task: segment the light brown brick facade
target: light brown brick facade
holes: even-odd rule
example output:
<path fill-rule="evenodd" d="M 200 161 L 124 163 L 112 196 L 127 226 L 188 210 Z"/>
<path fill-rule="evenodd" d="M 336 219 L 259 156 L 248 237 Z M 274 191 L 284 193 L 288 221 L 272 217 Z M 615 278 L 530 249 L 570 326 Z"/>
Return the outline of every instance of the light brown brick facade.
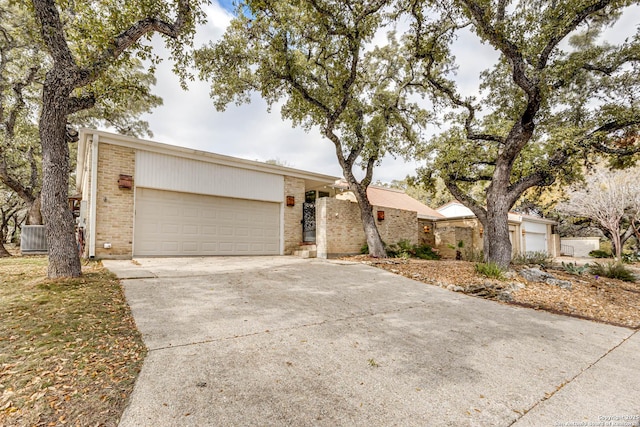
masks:
<path fill-rule="evenodd" d="M 317 243 L 318 257 L 327 258 L 359 253 L 366 240 L 364 233 L 358 204 L 345 200 L 340 200 L 333 198 L 323 198 L 318 200 L 316 206 Z M 401 240 L 408 240 L 413 244 L 418 244 L 418 227 L 417 212 L 407 211 L 384 207 L 374 207 L 373 208 L 375 219 L 378 209 L 385 212 L 383 221 L 375 221 L 383 241 L 388 244 L 394 244 Z"/>
<path fill-rule="evenodd" d="M 305 200 L 305 184 L 303 179 L 284 176 L 284 194 L 285 202 L 283 207 L 284 211 L 284 255 L 291 255 L 295 249 L 296 250 L 303 239 L 302 230 L 303 204 Z M 286 206 L 286 196 L 293 196 L 295 201 L 295 206 Z"/>
<path fill-rule="evenodd" d="M 96 240 L 95 255 L 99 258 L 131 258 L 133 251 L 134 197 L 134 189 L 127 189 L 119 188 L 118 182 L 120 174 L 135 176 L 135 151 L 130 148 L 103 143 L 100 143 L 98 153 L 96 223 Z M 111 243 L 111 249 L 104 249 L 105 243 Z"/>

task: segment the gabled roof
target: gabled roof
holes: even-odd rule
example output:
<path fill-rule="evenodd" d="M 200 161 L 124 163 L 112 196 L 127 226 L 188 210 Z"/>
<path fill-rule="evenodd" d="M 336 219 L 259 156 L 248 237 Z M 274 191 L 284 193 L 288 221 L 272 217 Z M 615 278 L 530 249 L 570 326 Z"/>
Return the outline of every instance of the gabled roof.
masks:
<path fill-rule="evenodd" d="M 371 205 L 393 208 L 417 212 L 419 218 L 429 218 L 433 219 L 438 218 L 446 218 L 442 214 L 408 195 L 401 190 L 375 186 L 369 186 L 367 190 L 367 195 Z"/>
<path fill-rule="evenodd" d="M 435 209 L 438 210 L 437 211 L 448 218 L 454 219 L 476 217 L 466 206 L 457 200 L 453 200 Z M 523 219 L 530 222 L 534 222 L 550 224 L 557 224 L 557 221 L 545 218 L 510 211 L 508 214 L 508 219 L 514 222 L 521 223 Z M 453 215 L 449 212 L 447 212 L 453 208 L 457 208 L 459 212 L 464 212 L 464 215 Z M 444 211 L 446 215 L 442 214 Z"/>

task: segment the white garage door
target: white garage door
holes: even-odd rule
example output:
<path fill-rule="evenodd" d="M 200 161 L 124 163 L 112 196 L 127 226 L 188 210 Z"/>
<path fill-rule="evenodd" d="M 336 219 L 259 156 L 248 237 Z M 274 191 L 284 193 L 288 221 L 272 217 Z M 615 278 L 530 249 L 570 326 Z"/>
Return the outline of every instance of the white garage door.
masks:
<path fill-rule="evenodd" d="M 208 255 L 279 255 L 280 225 L 280 205 L 276 203 L 157 190 L 142 188 L 136 188 L 136 207 L 134 237 L 134 256 L 185 256 Z"/>
<path fill-rule="evenodd" d="M 527 232 L 525 235 L 525 242 L 526 252 L 547 252 L 546 235 L 541 233 Z"/>

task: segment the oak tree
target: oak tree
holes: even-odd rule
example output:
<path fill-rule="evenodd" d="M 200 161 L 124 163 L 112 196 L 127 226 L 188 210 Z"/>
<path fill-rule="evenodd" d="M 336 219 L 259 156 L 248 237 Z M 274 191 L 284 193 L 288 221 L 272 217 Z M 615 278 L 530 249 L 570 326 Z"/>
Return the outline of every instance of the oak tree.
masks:
<path fill-rule="evenodd" d="M 185 47 L 190 44 L 197 19 L 202 18 L 197 1 L 179 0 L 172 2 L 149 1 L 135 2 L 122 1 L 96 2 L 87 1 L 61 2 L 53 0 L 32 0 L 33 11 L 41 38 L 49 57 L 49 61 L 42 87 L 42 100 L 39 123 L 39 134 L 42 147 L 42 210 L 46 225 L 49 254 L 49 277 L 62 277 L 77 276 L 81 274 L 79 257 L 75 241 L 74 220 L 68 208 L 69 150 L 66 124 L 70 115 L 92 108 L 96 103 L 96 86 L 102 84 L 104 78 L 121 63 L 135 57 L 146 60 L 152 56 L 151 45 L 143 43 L 154 33 L 159 33 L 165 37 L 174 57 L 183 61 L 187 55 Z"/>
<path fill-rule="evenodd" d="M 640 121 L 640 37 L 638 33 L 619 44 L 611 44 L 600 37 L 602 30 L 619 18 L 625 6 L 638 2 L 605 0 L 520 1 L 502 0 L 453 0 L 434 4 L 427 1 L 411 1 L 409 9 L 413 17 L 411 40 L 414 55 L 427 63 L 425 81 L 451 109 L 447 117 L 453 126 L 432 139 L 425 149 L 427 165 L 420 173 L 425 183 L 434 177 L 441 177 L 454 197 L 471 209 L 484 226 L 484 258 L 506 268 L 510 263 L 512 248 L 509 238 L 508 213 L 524 192 L 532 188 L 570 181 L 580 176 L 582 163 L 596 152 L 625 156 L 637 151 L 638 145 L 622 146 L 619 142 L 637 132 Z M 491 69 L 478 71 L 481 82 L 480 92 L 472 96 L 462 93 L 455 80 L 456 60 L 451 53 L 452 42 L 464 31 L 477 42 L 493 47 L 496 59 Z M 438 28 L 424 24 L 426 17 L 433 13 L 447 18 Z M 482 197 L 473 197 L 467 190 L 480 182 L 484 189 Z"/>
<path fill-rule="evenodd" d="M 211 81 L 211 94 L 217 108 L 222 110 L 229 102 L 248 102 L 252 92 L 258 92 L 270 106 L 281 105 L 281 115 L 306 129 L 316 128 L 331 142 L 345 179 L 356 197 L 370 254 L 377 257 L 386 257 L 386 252 L 377 229 L 366 191 L 372 180 L 374 168 L 385 154 L 407 154 L 416 142 L 428 116 L 410 96 L 414 75 L 409 55 L 403 55 L 398 40 L 392 34 L 384 45 L 373 47 L 372 42 L 376 35 L 392 29 L 387 15 L 393 2 L 389 0 L 348 1 L 302 0 L 287 2 L 272 0 L 247 0 L 237 10 L 237 15 L 220 41 L 197 51 L 196 64 L 203 77 Z"/>

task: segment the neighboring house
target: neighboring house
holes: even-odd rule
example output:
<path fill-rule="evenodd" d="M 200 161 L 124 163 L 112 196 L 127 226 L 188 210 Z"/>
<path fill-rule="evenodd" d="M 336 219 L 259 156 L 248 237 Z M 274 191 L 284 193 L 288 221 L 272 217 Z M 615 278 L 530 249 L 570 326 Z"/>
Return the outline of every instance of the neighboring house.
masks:
<path fill-rule="evenodd" d="M 336 195 L 332 186 L 336 177 L 148 141 L 100 131 L 83 129 L 78 144 L 76 187 L 81 198 L 79 224 L 83 238 L 83 256 L 105 258 L 131 258 L 135 256 L 262 255 L 291 254 L 303 240 L 303 206 L 305 201 L 319 196 Z"/>
<path fill-rule="evenodd" d="M 484 231 L 482 225 L 471 210 L 458 201 L 452 201 L 436 209 L 440 213 L 447 219 L 437 221 L 435 232 L 436 247 L 444 253 L 456 251 L 449 246 L 456 246 L 459 241 L 463 241 L 467 250 L 481 251 L 483 244 L 482 240 Z M 509 229 L 513 255 L 531 252 L 545 252 L 552 256 L 560 255 L 559 236 L 553 232 L 557 222 L 552 220 L 510 212 L 508 217 Z"/>

